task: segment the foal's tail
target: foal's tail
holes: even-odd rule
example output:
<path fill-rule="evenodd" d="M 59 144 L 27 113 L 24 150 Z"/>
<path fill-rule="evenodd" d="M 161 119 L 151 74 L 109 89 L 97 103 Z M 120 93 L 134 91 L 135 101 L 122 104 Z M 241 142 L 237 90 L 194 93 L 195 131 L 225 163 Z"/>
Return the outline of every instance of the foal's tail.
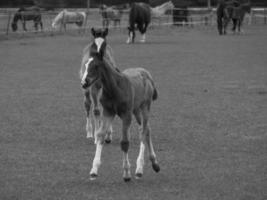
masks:
<path fill-rule="evenodd" d="M 147 76 L 152 85 L 153 89 L 152 100 L 155 101 L 158 97 L 158 91 L 156 87 L 153 79 L 150 73 L 148 72 Z"/>
<path fill-rule="evenodd" d="M 158 98 L 158 92 L 154 85 L 153 83 L 153 85 L 154 89 L 152 99 L 155 100 Z"/>

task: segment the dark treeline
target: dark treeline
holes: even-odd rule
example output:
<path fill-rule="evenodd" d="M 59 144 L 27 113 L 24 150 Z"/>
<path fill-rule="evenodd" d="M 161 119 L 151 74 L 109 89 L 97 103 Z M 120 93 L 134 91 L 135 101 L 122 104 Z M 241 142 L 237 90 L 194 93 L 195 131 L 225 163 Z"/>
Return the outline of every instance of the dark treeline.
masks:
<path fill-rule="evenodd" d="M 17 7 L 26 6 L 37 5 L 44 8 L 51 9 L 61 7 L 85 8 L 86 8 L 88 4 L 89 1 L 90 7 L 97 7 L 101 4 L 112 5 L 116 5 L 129 4 L 133 2 L 144 2 L 148 3 L 152 6 L 156 6 L 161 4 L 167 1 L 168 0 L 0 0 L 0 7 L 4 8 L 5 7 Z M 200 7 L 207 6 L 207 0 L 172 0 L 175 6 L 178 7 L 191 6 Z M 267 0 L 249 0 L 252 4 L 252 6 L 258 6 L 267 7 Z M 218 0 L 211 0 L 211 6 L 216 6 Z M 241 0 L 244 1 L 249 1 L 247 0 Z"/>

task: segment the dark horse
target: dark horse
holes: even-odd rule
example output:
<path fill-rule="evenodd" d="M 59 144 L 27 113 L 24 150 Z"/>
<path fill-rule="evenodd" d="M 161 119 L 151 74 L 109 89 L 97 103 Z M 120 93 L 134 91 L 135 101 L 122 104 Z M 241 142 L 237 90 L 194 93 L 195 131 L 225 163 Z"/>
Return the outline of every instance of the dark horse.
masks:
<path fill-rule="evenodd" d="M 220 0 L 217 7 L 217 24 L 218 30 L 220 35 L 228 33 L 227 32 L 227 26 L 230 20 L 232 19 L 233 24 L 232 31 L 235 32 L 236 30 L 236 28 L 238 28 L 238 32 L 241 32 L 241 27 L 244 17 L 246 13 L 250 13 L 251 9 L 251 5 L 249 2 L 240 4 L 238 1 L 231 1 L 225 2 L 225 0 Z"/>
<path fill-rule="evenodd" d="M 116 115 L 118 115 L 122 122 L 122 135 L 120 145 L 123 152 L 123 175 L 124 181 L 130 181 L 131 177 L 130 167 L 130 163 L 128 155 L 129 146 L 130 128 L 132 121 L 132 117 L 134 116 L 139 126 L 140 147 L 135 174 L 137 178 L 142 178 L 145 159 L 145 149 L 148 148 L 149 157 L 154 171 L 159 172 L 160 168 L 154 150 L 151 138 L 151 132 L 149 124 L 149 116 L 152 102 L 158 98 L 158 93 L 151 75 L 148 71 L 142 68 L 133 68 L 127 69 L 122 72 L 113 67 L 105 58 L 106 47 L 108 46 L 105 39 L 107 32 L 104 34 L 96 34 L 93 30 L 94 41 L 90 47 L 90 56 L 86 65 L 81 83 L 84 89 L 94 87 L 94 85 L 98 80 L 102 86 L 102 94 L 100 98 L 100 101 L 103 108 L 101 126 L 96 132 L 96 150 L 95 155 L 90 173 L 90 179 L 93 180 L 97 178 L 99 168 L 101 164 L 101 156 L 104 143 L 105 137 Z"/>
<path fill-rule="evenodd" d="M 136 24 L 138 29 L 142 35 L 142 39 L 140 40 L 141 42 L 145 42 L 145 35 L 147 28 L 151 21 L 151 9 L 149 5 L 144 3 L 132 3 L 129 14 L 129 24 L 128 31 L 129 29 L 127 43 L 133 43 L 135 38 L 135 26 Z"/>
<path fill-rule="evenodd" d="M 43 29 L 43 25 L 42 21 L 41 12 L 40 8 L 36 6 L 31 6 L 33 7 L 23 8 L 25 7 L 20 8 L 17 11 L 14 15 L 13 20 L 11 26 L 12 26 L 12 30 L 15 31 L 18 29 L 17 23 L 20 19 L 22 22 L 23 26 L 23 30 L 26 31 L 27 31 L 26 26 L 26 21 L 31 21 L 31 19 L 34 23 L 34 25 L 36 32 L 38 29 L 38 25 L 40 25 L 42 31 Z"/>

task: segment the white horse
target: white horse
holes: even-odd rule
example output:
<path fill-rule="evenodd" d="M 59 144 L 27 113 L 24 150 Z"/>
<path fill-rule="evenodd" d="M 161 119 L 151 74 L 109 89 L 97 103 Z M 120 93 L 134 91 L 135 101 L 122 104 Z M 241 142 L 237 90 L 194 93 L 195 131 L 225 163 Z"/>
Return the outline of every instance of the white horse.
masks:
<path fill-rule="evenodd" d="M 166 2 L 159 6 L 152 8 L 151 9 L 152 16 L 153 18 L 157 18 L 161 17 L 165 14 L 167 10 L 172 10 L 174 7 L 173 3 L 171 2 L 173 1 L 170 1 Z"/>
<path fill-rule="evenodd" d="M 83 27 L 85 26 L 86 18 L 86 13 L 81 11 L 68 11 L 65 9 L 59 13 L 54 19 L 52 23 L 52 26 L 55 30 L 55 28 L 60 27 L 60 29 L 63 25 L 65 32 L 66 30 L 66 24 L 71 24 L 75 23 L 78 27 Z"/>

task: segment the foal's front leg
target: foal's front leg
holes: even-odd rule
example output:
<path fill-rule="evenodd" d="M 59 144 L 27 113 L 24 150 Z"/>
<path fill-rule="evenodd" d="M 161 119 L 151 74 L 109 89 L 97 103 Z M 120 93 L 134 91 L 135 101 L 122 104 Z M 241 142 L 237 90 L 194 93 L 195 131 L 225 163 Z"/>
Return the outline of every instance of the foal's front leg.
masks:
<path fill-rule="evenodd" d="M 126 113 L 121 117 L 122 121 L 122 135 L 121 144 L 121 148 L 123 152 L 123 178 L 125 182 L 127 182 L 131 180 L 130 164 L 128 156 L 129 142 L 129 131 L 131 123 L 131 119 L 132 119 L 131 113 Z"/>
<path fill-rule="evenodd" d="M 87 89 L 87 91 L 85 91 L 84 96 L 85 94 L 84 100 L 84 104 L 86 112 L 86 130 L 87 136 L 85 137 L 89 138 L 92 138 L 93 136 L 93 131 L 92 122 L 91 118 L 92 119 L 90 115 L 91 101 L 90 97 L 90 93 Z"/>
<path fill-rule="evenodd" d="M 97 130 L 95 134 L 96 136 L 96 149 L 95 156 L 93 162 L 92 168 L 90 172 L 90 180 L 95 180 L 98 175 L 98 170 L 101 164 L 101 155 L 104 143 L 105 134 L 112 123 L 114 116 L 112 115 L 107 115 L 104 110 L 103 114 L 103 118 L 102 123 L 100 129 Z"/>

